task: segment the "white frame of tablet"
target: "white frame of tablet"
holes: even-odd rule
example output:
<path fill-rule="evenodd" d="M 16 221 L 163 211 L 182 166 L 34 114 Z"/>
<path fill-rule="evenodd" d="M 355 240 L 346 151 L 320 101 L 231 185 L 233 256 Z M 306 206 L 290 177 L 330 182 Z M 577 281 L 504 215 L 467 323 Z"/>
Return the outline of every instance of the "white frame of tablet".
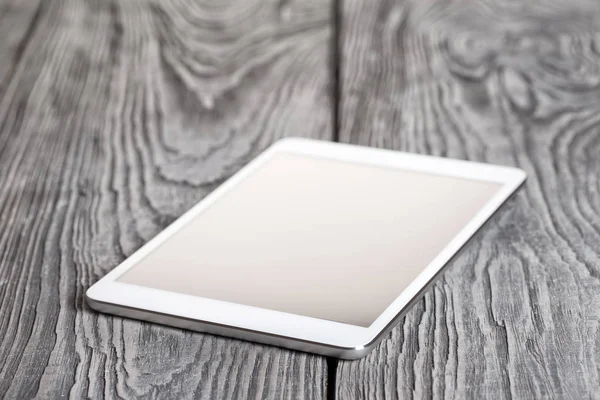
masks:
<path fill-rule="evenodd" d="M 135 309 L 195 321 L 201 321 L 244 330 L 260 332 L 295 340 L 311 342 L 359 351 L 372 342 L 431 280 L 435 275 L 520 185 L 526 178 L 525 172 L 516 168 L 449 159 L 299 138 L 287 138 L 277 142 L 128 258 L 88 290 L 86 295 L 91 302 L 99 302 L 126 309 Z M 385 310 L 369 327 L 364 327 L 216 300 L 117 282 L 118 278 L 142 259 L 215 202 L 278 152 L 283 152 L 375 166 L 431 173 L 441 175 L 501 183 L 502 187 L 496 194 L 451 241 L 401 294 Z"/>

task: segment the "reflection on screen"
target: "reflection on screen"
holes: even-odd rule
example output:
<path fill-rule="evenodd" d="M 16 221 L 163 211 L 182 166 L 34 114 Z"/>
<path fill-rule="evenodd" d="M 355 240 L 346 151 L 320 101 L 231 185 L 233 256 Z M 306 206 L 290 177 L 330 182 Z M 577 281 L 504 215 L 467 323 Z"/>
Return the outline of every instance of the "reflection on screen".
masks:
<path fill-rule="evenodd" d="M 501 184 L 336 161 L 280 152 L 117 280 L 127 283 L 367 327 L 382 313 L 500 188 Z"/>

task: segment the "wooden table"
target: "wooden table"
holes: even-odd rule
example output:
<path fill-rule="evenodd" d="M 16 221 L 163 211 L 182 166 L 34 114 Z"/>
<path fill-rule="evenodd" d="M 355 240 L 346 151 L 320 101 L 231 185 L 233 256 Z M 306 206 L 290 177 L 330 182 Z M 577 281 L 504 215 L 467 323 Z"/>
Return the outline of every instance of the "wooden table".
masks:
<path fill-rule="evenodd" d="M 600 5 L 595 1 L 568 1 L 432 0 L 123 0 L 0 0 L 0 398 L 73 398 L 388 398 L 600 398 Z M 522 167 L 530 175 L 527 184 L 487 227 L 383 343 L 365 359 L 349 362 L 97 314 L 84 303 L 86 289 L 275 140 L 285 136 L 303 136 Z"/>

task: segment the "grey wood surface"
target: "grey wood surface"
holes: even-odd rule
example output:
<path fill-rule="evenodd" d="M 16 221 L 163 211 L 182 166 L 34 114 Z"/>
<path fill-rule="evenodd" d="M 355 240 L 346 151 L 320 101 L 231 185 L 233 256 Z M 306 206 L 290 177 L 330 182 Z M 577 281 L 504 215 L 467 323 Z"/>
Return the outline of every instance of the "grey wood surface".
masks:
<path fill-rule="evenodd" d="M 600 398 L 600 14 L 597 1 L 567 1 L 417 0 L 172 0 L 0 0 L 0 398 L 341 398 Z M 380 147 L 519 166 L 530 174 L 524 189 L 501 211 L 383 343 L 364 360 L 338 363 L 316 356 L 98 314 L 88 309 L 82 297 L 87 288 L 272 142 L 282 136 L 309 136 Z"/>
<path fill-rule="evenodd" d="M 329 1 L 279 1 L 263 0 L 206 1 L 0 0 L 0 399 L 67 398 L 324 398 L 327 378 L 326 359 L 306 354 L 92 313 L 83 300 L 87 288 L 276 139 L 286 135 L 332 138 L 332 124 L 330 72 L 331 8 Z"/>
<path fill-rule="evenodd" d="M 337 371 L 337 397 L 345 399 L 366 398 L 404 399 L 413 398 L 515 398 L 600 399 L 600 39 L 598 2 L 574 2 L 383 0 L 375 2 L 344 0 L 341 7 L 340 138 L 345 142 L 517 166 L 530 174 L 526 185 L 449 268 L 438 283 L 370 356 L 357 362 L 340 362 Z"/>

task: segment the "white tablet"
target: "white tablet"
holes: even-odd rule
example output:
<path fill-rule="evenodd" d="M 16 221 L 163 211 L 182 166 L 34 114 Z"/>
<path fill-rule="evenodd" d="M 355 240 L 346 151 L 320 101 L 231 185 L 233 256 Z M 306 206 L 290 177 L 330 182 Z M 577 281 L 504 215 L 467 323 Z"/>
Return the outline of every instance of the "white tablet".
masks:
<path fill-rule="evenodd" d="M 87 291 L 88 302 L 94 309 L 132 318 L 349 359 L 358 358 L 368 353 L 419 296 L 450 259 L 519 186 L 527 177 L 521 169 L 303 139 L 285 139 L 275 144 L 159 234 Z"/>

